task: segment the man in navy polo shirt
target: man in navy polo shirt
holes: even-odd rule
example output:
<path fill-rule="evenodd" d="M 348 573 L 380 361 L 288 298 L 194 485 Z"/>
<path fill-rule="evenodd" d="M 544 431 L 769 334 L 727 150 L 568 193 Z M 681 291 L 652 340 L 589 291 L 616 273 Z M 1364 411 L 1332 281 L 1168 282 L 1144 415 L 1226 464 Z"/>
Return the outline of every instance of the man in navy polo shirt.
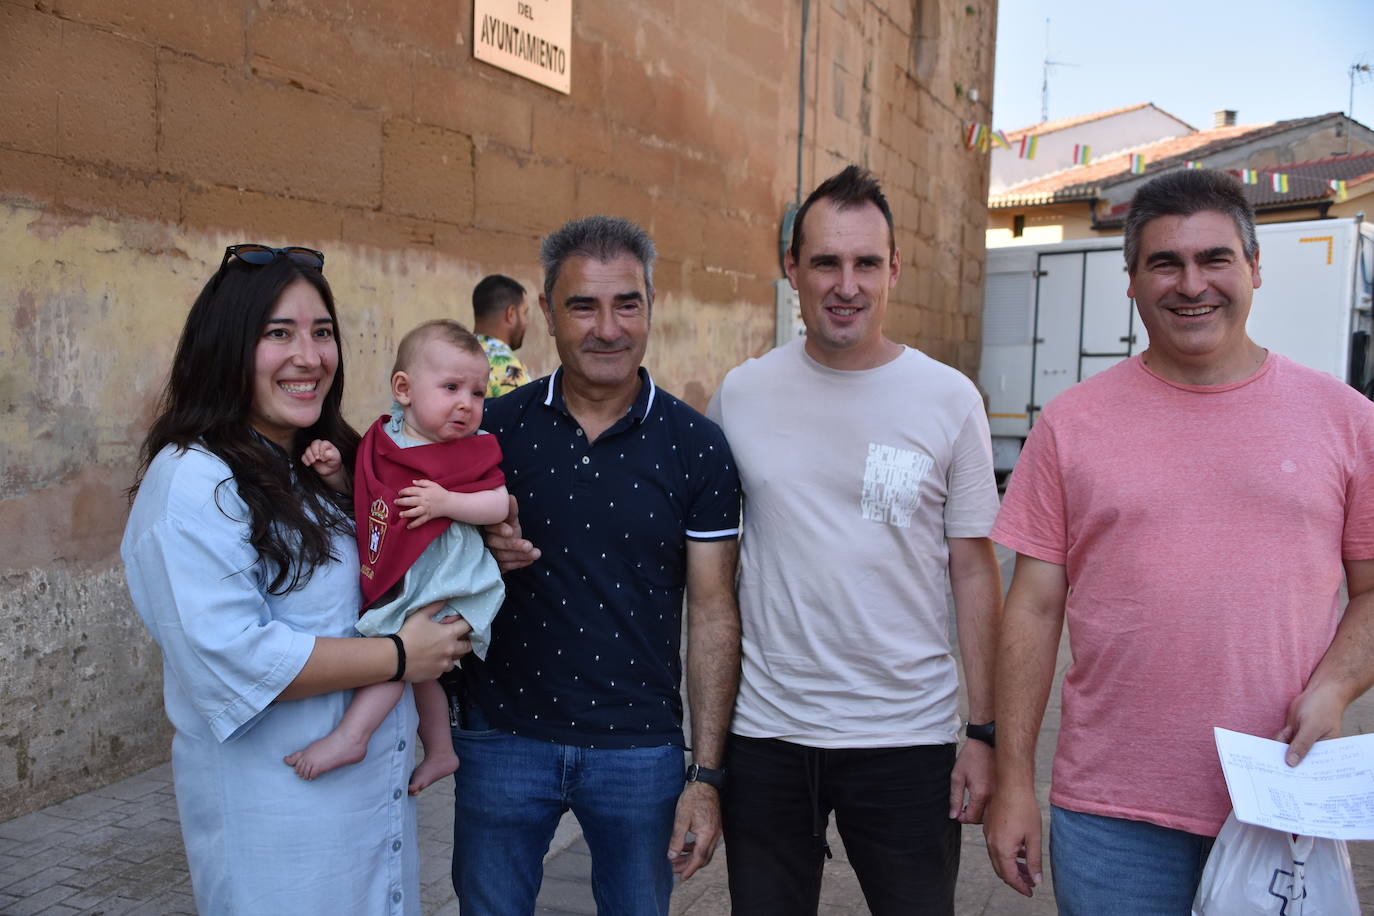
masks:
<path fill-rule="evenodd" d="M 539 301 L 561 361 L 554 374 L 488 403 L 484 427 L 502 443 L 507 488 L 518 502 L 517 550 L 495 552 L 508 572 L 506 597 L 485 662 L 467 661 L 454 700 L 454 745 L 462 763 L 457 773 L 453 878 L 464 916 L 532 914 L 542 875 L 542 861 L 563 811 L 574 810 L 591 852 L 594 894 L 603 913 L 667 913 L 674 871 L 686 878 L 709 861 L 720 830 L 719 794 L 724 741 L 739 676 L 739 617 L 734 595 L 739 482 L 723 435 L 715 424 L 656 386 L 641 364 L 650 328 L 654 245 L 645 232 L 626 220 L 591 216 L 569 223 L 543 241 L 544 289 Z M 679 643 L 684 589 L 688 616 L 687 678 L 692 718 L 693 766 L 684 774 Z"/>

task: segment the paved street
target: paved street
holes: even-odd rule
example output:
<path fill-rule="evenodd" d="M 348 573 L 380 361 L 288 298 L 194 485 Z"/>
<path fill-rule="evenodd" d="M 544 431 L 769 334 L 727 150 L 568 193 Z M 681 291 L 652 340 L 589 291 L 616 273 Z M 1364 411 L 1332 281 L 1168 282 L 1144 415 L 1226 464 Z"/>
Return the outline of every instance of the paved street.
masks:
<path fill-rule="evenodd" d="M 195 912 L 181 844 L 169 766 L 162 765 L 126 780 L 0 825 L 0 914 L 7 916 L 114 916 L 118 914 L 191 914 Z M 1047 886 L 1030 901 L 1017 895 L 997 880 L 989 865 L 979 828 L 965 828 L 956 912 L 961 916 L 1039 916 L 1055 912 L 1052 891 Z M 457 916 L 458 908 L 449 882 L 452 818 L 452 782 L 427 789 L 420 801 L 420 841 L 425 851 L 421 874 L 423 911 L 434 916 Z M 547 856 L 539 914 L 595 914 L 589 879 L 590 858 L 571 818 L 566 818 Z M 673 897 L 673 916 L 719 916 L 730 913 L 722 846 L 710 867 L 679 886 Z M 832 823 L 829 840 L 836 857 L 827 863 L 820 916 L 868 913 Z M 1046 804 L 1051 757 L 1059 722 L 1058 677 L 1041 734 L 1038 768 L 1042 804 Z M 1374 842 L 1350 844 L 1360 896 L 1368 911 L 1374 911 Z M 1374 732 L 1374 691 L 1352 705 L 1345 722 L 1346 734 Z M 1069 660 L 1066 640 L 1060 647 L 1060 674 Z M 1009 580 L 1011 557 L 1000 551 L 1004 577 Z"/>

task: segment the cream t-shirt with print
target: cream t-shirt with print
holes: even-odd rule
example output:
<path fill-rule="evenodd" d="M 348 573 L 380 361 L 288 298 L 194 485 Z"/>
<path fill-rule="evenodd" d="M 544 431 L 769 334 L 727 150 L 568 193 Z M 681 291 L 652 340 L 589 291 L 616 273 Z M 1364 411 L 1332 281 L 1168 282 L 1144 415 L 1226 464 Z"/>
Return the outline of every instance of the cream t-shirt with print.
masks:
<path fill-rule="evenodd" d="M 740 472 L 745 502 L 739 592 L 743 629 L 742 677 L 732 730 L 745 737 L 774 737 L 814 747 L 890 747 L 954 742 L 958 733 L 957 668 L 951 649 L 951 622 L 946 597 L 949 537 L 987 537 L 998 509 L 986 416 L 978 390 L 963 374 L 911 348 L 875 370 L 835 371 L 812 360 L 799 340 L 729 372 L 707 413 L 724 428 Z"/>

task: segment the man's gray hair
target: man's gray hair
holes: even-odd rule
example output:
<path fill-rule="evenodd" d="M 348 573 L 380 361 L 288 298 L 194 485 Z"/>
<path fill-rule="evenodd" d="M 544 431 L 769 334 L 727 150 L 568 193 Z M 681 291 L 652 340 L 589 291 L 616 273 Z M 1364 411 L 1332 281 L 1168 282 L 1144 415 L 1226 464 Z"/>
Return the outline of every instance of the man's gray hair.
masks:
<path fill-rule="evenodd" d="M 1241 239 L 1244 258 L 1252 263 L 1259 252 L 1253 211 L 1238 180 L 1228 173 L 1207 169 L 1181 169 L 1164 173 L 1142 185 L 1133 196 L 1125 223 L 1124 255 L 1128 271 L 1135 272 L 1139 255 L 1140 237 L 1145 225 L 1154 219 L 1166 216 L 1189 216 L 1206 211 L 1217 211 L 1231 218 Z"/>
<path fill-rule="evenodd" d="M 643 269 L 648 303 L 651 307 L 654 298 L 652 277 L 656 248 L 648 234 L 636 224 L 623 218 L 594 215 L 570 221 L 543 240 L 540 249 L 540 257 L 544 275 L 544 296 L 550 307 L 554 306 L 553 289 L 562 266 L 567 259 L 574 256 L 584 256 L 603 263 L 627 254 L 638 260 Z"/>

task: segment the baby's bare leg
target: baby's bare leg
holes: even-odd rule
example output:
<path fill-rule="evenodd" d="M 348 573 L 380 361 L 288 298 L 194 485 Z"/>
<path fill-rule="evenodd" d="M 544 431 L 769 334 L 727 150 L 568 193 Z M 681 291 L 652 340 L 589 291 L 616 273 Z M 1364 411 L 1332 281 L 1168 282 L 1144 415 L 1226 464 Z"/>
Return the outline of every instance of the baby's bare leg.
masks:
<path fill-rule="evenodd" d="M 415 795 L 438 780 L 455 772 L 460 762 L 453 748 L 449 721 L 447 697 L 437 681 L 426 681 L 413 683 L 413 691 L 419 718 L 419 732 L 425 753 L 422 761 L 412 774 L 408 789 L 409 795 Z"/>
<path fill-rule="evenodd" d="M 357 689 L 342 719 L 330 734 L 312 743 L 307 747 L 284 758 L 284 762 L 295 769 L 297 774 L 308 781 L 341 766 L 356 763 L 364 759 L 369 739 L 401 697 L 404 687 L 400 682 L 385 682 L 371 685 Z"/>

